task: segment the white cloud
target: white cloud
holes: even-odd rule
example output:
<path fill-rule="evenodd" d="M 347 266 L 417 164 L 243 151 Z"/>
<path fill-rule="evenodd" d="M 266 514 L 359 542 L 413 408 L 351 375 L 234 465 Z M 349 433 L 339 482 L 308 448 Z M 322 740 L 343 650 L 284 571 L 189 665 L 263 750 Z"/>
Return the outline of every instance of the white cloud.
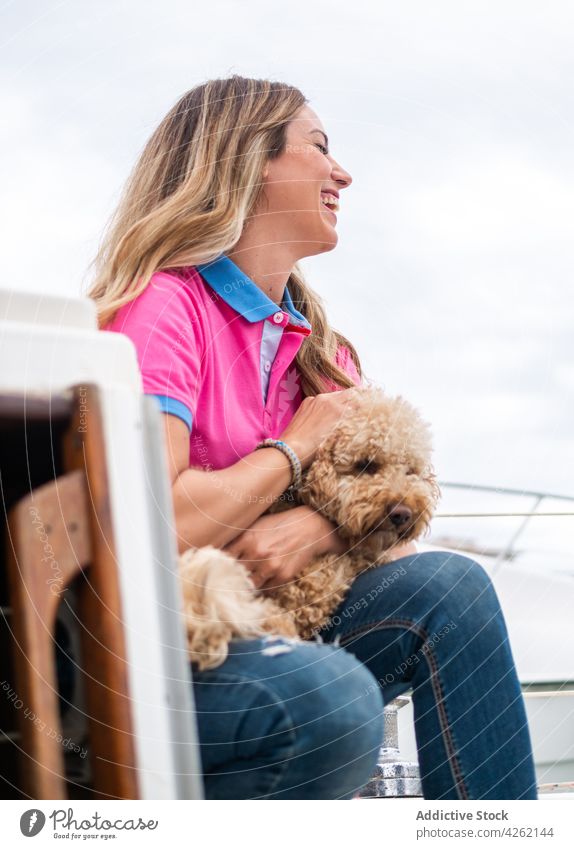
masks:
<path fill-rule="evenodd" d="M 544 167 L 528 158 L 524 148 L 506 150 L 491 144 L 490 149 L 485 145 L 477 149 L 467 148 L 463 157 L 448 161 L 449 174 L 431 180 L 405 196 L 405 212 L 410 215 L 409 238 L 417 243 L 419 249 L 432 255 L 463 251 L 466 255 L 531 254 L 569 247 L 574 219 L 574 183 L 572 172 L 568 173 L 550 163 Z M 405 240 L 395 231 L 390 247 L 395 253 L 405 249 Z"/>

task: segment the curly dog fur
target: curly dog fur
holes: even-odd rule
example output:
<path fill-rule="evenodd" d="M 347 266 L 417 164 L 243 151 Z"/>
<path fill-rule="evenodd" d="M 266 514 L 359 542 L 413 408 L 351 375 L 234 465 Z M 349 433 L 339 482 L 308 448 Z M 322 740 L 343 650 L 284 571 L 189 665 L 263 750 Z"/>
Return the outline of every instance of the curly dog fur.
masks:
<path fill-rule="evenodd" d="M 211 546 L 188 550 L 180 556 L 179 564 L 190 658 L 200 669 L 216 667 L 226 659 L 228 642 L 235 637 L 253 637 L 268 633 L 308 639 L 317 634 L 346 595 L 354 579 L 364 570 L 392 559 L 391 549 L 398 544 L 420 537 L 427 529 L 440 494 L 431 462 L 431 438 L 428 424 L 422 420 L 416 409 L 401 397 L 389 397 L 376 387 L 358 386 L 351 390 L 360 398 L 357 409 L 344 417 L 320 445 L 314 461 L 304 473 L 302 485 L 291 502 L 280 498 L 270 507 L 269 512 L 277 512 L 303 504 L 310 506 L 336 524 L 338 533 L 349 546 L 343 555 L 328 554 L 315 558 L 289 583 L 258 593 L 244 566 L 228 554 Z"/>

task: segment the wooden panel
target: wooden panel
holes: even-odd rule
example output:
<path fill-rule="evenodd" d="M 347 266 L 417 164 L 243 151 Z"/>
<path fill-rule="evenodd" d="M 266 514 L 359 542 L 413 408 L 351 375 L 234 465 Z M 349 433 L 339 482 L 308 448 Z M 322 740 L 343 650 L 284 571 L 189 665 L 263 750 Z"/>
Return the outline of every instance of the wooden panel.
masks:
<path fill-rule="evenodd" d="M 24 792 L 33 798 L 44 799 L 66 798 L 62 749 L 56 737 L 61 733 L 54 654 L 54 632 L 57 607 L 66 588 L 90 558 L 90 544 L 85 480 L 83 472 L 78 470 L 34 490 L 11 510 L 8 517 L 7 559 L 15 656 L 15 680 L 21 707 L 17 710 L 24 761 L 21 779 Z"/>
<path fill-rule="evenodd" d="M 123 620 L 105 456 L 105 442 L 100 397 L 96 385 L 82 385 L 74 388 L 74 416 L 65 440 L 64 463 L 66 469 L 81 469 L 88 483 L 88 505 L 92 558 L 86 581 L 80 587 L 80 618 L 84 626 L 82 637 L 82 650 L 89 721 L 95 797 L 135 799 L 139 797 L 132 726 Z"/>
<path fill-rule="evenodd" d="M 74 670 L 85 679 L 94 796 L 101 798 L 139 798 L 129 696 L 125 642 L 105 457 L 105 445 L 100 397 L 96 386 L 78 386 L 54 403 L 38 398 L 31 407 L 21 397 L 0 395 L 0 415 L 6 426 L 28 430 L 29 423 L 58 420 L 58 452 L 63 440 L 63 475 L 21 497 L 9 513 L 5 545 L 9 582 L 9 601 L 12 611 L 15 663 L 15 684 L 23 707 L 17 710 L 22 747 L 22 791 L 29 797 L 39 799 L 63 799 L 67 798 L 63 753 L 57 738 L 61 733 L 54 651 L 56 611 L 70 583 L 77 578 L 78 598 L 77 614 L 81 635 L 83 670 Z"/>

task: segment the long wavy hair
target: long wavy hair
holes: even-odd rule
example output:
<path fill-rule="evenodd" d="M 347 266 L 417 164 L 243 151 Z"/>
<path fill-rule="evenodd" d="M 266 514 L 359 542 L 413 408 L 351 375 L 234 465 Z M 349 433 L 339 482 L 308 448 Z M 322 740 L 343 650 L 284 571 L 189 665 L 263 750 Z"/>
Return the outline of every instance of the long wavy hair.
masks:
<path fill-rule="evenodd" d="M 242 234 L 244 224 L 253 215 L 263 190 L 262 172 L 267 161 L 281 155 L 286 145 L 286 125 L 308 101 L 297 88 L 275 81 L 246 78 L 236 75 L 226 79 L 214 79 L 190 89 L 170 110 L 150 138 L 126 183 L 118 206 L 107 227 L 96 256 L 90 266 L 95 270 L 94 280 L 87 293 L 96 303 L 100 328 L 111 321 L 119 308 L 142 293 L 155 271 L 182 268 L 212 261 L 232 250 Z M 362 371 L 357 352 L 349 340 L 329 326 L 321 297 L 306 283 L 302 271 L 295 262 L 287 283 L 294 304 L 312 325 L 312 333 L 303 340 L 296 359 L 305 396 L 325 392 L 324 377 L 345 389 L 353 385 L 351 378 L 334 363 L 338 344 L 346 345 L 360 375 Z"/>

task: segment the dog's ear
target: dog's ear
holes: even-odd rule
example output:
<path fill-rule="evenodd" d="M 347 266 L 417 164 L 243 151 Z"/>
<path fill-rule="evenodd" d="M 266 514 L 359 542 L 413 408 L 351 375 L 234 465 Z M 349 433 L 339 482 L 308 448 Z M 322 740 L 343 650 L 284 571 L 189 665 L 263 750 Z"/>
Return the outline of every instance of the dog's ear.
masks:
<path fill-rule="evenodd" d="M 337 477 L 332 463 L 316 457 L 304 476 L 298 493 L 302 503 L 313 508 L 329 519 L 333 519 L 334 512 L 337 508 Z"/>
<path fill-rule="evenodd" d="M 318 464 L 326 462 L 331 463 L 334 461 L 335 455 L 336 440 L 333 432 L 332 432 L 326 436 L 318 446 L 313 464 Z"/>
<path fill-rule="evenodd" d="M 272 502 L 266 512 L 266 514 L 273 514 L 280 513 L 298 506 L 302 504 L 302 502 L 298 491 L 293 492 L 291 489 L 287 489 L 277 498 Z M 304 472 L 301 479 L 304 480 Z"/>
<path fill-rule="evenodd" d="M 301 484 L 298 490 L 297 489 L 296 497 L 299 504 L 305 503 L 306 496 L 309 492 L 310 482 L 310 474 L 311 466 L 310 466 L 302 472 L 302 477 Z"/>
<path fill-rule="evenodd" d="M 437 506 L 442 496 L 442 493 L 435 474 L 433 468 L 431 467 L 425 477 L 425 479 L 431 487 L 433 500 L 434 500 L 434 509 Z"/>

